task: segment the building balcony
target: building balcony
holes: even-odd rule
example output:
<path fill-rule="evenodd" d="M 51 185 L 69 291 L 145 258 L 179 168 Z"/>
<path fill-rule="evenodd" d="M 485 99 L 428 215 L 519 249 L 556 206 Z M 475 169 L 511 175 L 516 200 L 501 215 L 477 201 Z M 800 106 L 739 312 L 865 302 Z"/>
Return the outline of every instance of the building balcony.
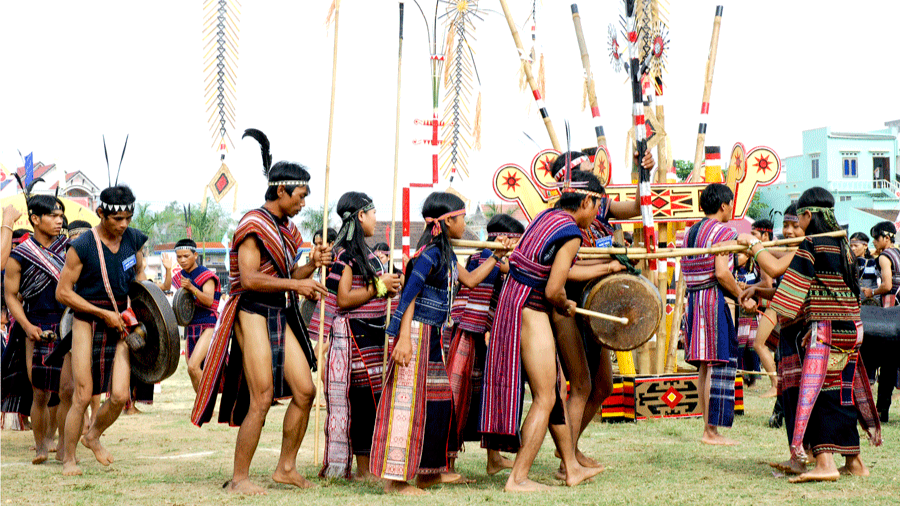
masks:
<path fill-rule="evenodd" d="M 833 194 L 853 192 L 855 193 L 866 192 L 874 197 L 879 196 L 887 197 L 889 199 L 900 199 L 900 186 L 897 182 L 880 179 L 876 180 L 870 179 L 843 179 L 834 181 L 828 181 L 828 188 Z"/>

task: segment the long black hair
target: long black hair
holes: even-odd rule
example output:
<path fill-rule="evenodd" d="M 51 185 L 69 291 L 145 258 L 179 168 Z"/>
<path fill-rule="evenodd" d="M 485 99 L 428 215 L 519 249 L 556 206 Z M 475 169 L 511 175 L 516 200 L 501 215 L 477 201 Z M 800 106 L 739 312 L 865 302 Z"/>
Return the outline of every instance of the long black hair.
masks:
<path fill-rule="evenodd" d="M 811 212 L 811 219 L 805 231 L 805 236 L 834 231 L 842 230 L 833 219 L 834 197 L 829 191 L 821 187 L 812 187 L 803 192 L 797 203 L 797 210 L 809 207 L 830 208 L 832 215 L 831 220 L 821 211 Z M 858 265 L 852 252 L 849 247 L 849 241 L 842 237 L 840 241 L 841 247 L 841 256 L 842 276 L 846 284 L 856 296 L 860 294 Z"/>
<path fill-rule="evenodd" d="M 453 255 L 450 239 L 447 234 L 446 219 L 427 223 L 424 231 L 417 245 L 417 252 L 431 246 L 436 246 L 440 252 L 440 262 L 437 266 L 438 271 L 448 269 Z M 445 192 L 433 192 L 424 200 L 422 211 L 423 218 L 435 220 L 445 214 L 465 209 L 465 204 L 458 196 Z M 408 262 L 405 274 L 408 280 L 417 258 L 413 258 Z M 439 233 L 435 234 L 435 226 L 440 228 Z"/>
<path fill-rule="evenodd" d="M 353 273 L 362 275 L 366 279 L 366 283 L 374 285 L 379 275 L 369 259 L 370 249 L 365 241 L 365 235 L 358 217 L 360 211 L 372 205 L 372 200 L 364 193 L 350 191 L 342 195 L 337 203 L 337 211 L 342 220 L 342 224 L 334 248 L 344 250 L 353 264 Z"/>

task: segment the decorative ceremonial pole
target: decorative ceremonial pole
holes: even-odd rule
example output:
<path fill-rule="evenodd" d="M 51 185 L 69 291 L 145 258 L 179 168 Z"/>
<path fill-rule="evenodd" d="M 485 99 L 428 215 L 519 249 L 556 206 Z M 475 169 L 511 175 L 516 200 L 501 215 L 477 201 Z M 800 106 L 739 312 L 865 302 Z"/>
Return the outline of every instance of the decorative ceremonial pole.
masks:
<path fill-rule="evenodd" d="M 528 82 L 550 138 L 553 149 L 561 152 L 561 148 L 538 86 L 532 73 L 531 63 L 528 60 L 514 20 L 506 0 L 500 0 L 501 6 L 507 21 L 519 55 Z"/>
<path fill-rule="evenodd" d="M 692 177 L 693 182 L 698 182 L 703 173 L 701 171 L 701 162 L 703 161 L 704 149 L 710 98 L 720 29 L 723 10 L 723 6 L 719 5 L 716 8 L 710 48 L 705 77 L 703 97 L 701 109 L 701 116 L 698 133 Z"/>
<path fill-rule="evenodd" d="M 392 275 L 394 271 L 394 259 L 396 215 L 396 211 L 399 180 L 399 162 L 400 128 L 401 71 L 403 40 L 404 8 L 404 0 L 399 0 L 399 34 L 398 57 L 397 88 L 397 100 L 395 130 L 394 163 L 393 187 L 389 258 L 389 271 Z M 385 334 L 383 359 L 382 384 L 385 380 L 389 353 L 389 340 L 387 334 Z M 387 298 L 386 309 L 386 326 L 391 321 L 391 298 Z M 408 189 L 404 188 L 404 195 L 408 194 Z"/>
<path fill-rule="evenodd" d="M 587 91 L 588 99 L 594 124 L 595 134 L 597 138 L 598 151 L 595 155 L 595 169 L 603 159 L 599 151 L 600 149 L 607 150 L 607 143 L 600 117 L 600 113 L 595 88 L 595 82 L 592 74 L 590 60 L 584 36 L 580 15 L 577 4 L 572 3 L 571 8 L 576 35 L 586 79 Z M 610 176 L 604 181 L 600 181 L 605 185 L 609 183 Z M 611 171 L 606 167 L 607 174 L 611 175 Z M 608 165 L 608 154 L 606 162 Z"/>
<path fill-rule="evenodd" d="M 327 242 L 328 220 L 329 211 L 328 206 L 330 183 L 330 167 L 332 147 L 336 85 L 340 0 L 335 0 L 334 7 L 334 39 L 333 62 L 330 108 L 330 113 L 327 140 L 325 171 L 325 177 L 322 231 L 323 245 Z M 319 334 L 319 345 L 317 349 L 317 357 L 318 365 L 316 373 L 316 393 L 314 429 L 315 436 L 314 465 L 319 465 L 319 430 L 320 408 L 319 396 L 322 390 L 321 386 L 323 363 L 323 354 L 326 336 L 324 336 L 325 310 L 326 302 L 322 300 L 320 307 Z M 320 279 L 324 282 L 328 276 L 324 265 L 320 271 Z"/>

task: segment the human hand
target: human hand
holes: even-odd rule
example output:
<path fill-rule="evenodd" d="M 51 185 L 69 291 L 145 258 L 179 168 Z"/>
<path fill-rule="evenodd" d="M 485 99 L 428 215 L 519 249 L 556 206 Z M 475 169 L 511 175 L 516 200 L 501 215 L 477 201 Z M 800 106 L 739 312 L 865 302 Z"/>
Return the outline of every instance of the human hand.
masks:
<path fill-rule="evenodd" d="M 757 289 L 758 288 L 754 285 L 743 290 L 739 297 L 739 302 L 743 305 L 746 300 L 755 298 Z"/>
<path fill-rule="evenodd" d="M 23 322 L 23 329 L 25 332 L 27 338 L 33 341 L 43 341 L 42 330 L 40 327 L 27 323 L 27 324 Z"/>
<path fill-rule="evenodd" d="M 412 357 L 412 345 L 410 337 L 406 335 L 399 336 L 392 352 L 392 358 L 396 364 L 402 367 L 408 366 Z"/>
<path fill-rule="evenodd" d="M 295 286 L 294 291 L 308 300 L 318 301 L 321 296 L 327 295 L 327 290 L 323 284 L 311 279 L 302 279 L 300 280 L 295 280 Z"/>
<path fill-rule="evenodd" d="M 102 318 L 107 326 L 108 328 L 116 329 L 120 332 L 124 334 L 126 329 L 124 320 L 122 317 L 122 315 L 114 311 L 105 310 L 102 314 Z"/>
<path fill-rule="evenodd" d="M 494 250 L 494 254 L 501 258 L 505 257 L 511 252 L 514 247 L 513 242 L 508 237 L 504 236 L 500 236 L 495 239 L 495 242 L 501 243 L 502 247 Z"/>
<path fill-rule="evenodd" d="M 565 304 L 560 311 L 563 315 L 571 317 L 575 316 L 576 312 L 577 304 L 575 301 L 570 300 L 566 300 Z"/>
<path fill-rule="evenodd" d="M 606 263 L 608 270 L 608 274 L 613 274 L 621 271 L 626 270 L 626 266 L 621 263 L 618 260 L 614 260 L 607 264 Z"/>
<path fill-rule="evenodd" d="M 745 312 L 750 313 L 756 313 L 758 306 L 757 300 L 750 298 L 742 301 L 741 306 Z"/>
<path fill-rule="evenodd" d="M 874 293 L 872 289 L 868 288 L 862 288 L 861 290 L 866 298 L 870 298 L 874 297 Z"/>
<path fill-rule="evenodd" d="M 332 264 L 333 258 L 331 244 L 326 246 L 315 246 L 311 252 L 310 257 L 314 264 L 315 268 L 328 267 Z"/>
<path fill-rule="evenodd" d="M 172 269 L 173 263 L 172 258 L 170 255 L 166 254 L 161 254 L 161 262 L 166 271 L 170 271 Z"/>
<path fill-rule="evenodd" d="M 3 208 L 3 214 L 2 221 L 3 225 L 12 226 L 22 215 L 22 213 L 12 205 L 8 205 Z"/>
<path fill-rule="evenodd" d="M 380 278 L 384 284 L 387 289 L 389 297 L 392 297 L 398 293 L 401 287 L 400 277 L 399 274 L 384 273 Z"/>
<path fill-rule="evenodd" d="M 737 239 L 737 243 L 743 246 L 750 247 L 754 243 L 759 241 L 757 238 L 750 234 L 746 233 L 740 233 Z"/>
<path fill-rule="evenodd" d="M 655 166 L 655 161 L 651 152 L 651 150 L 647 149 L 642 160 L 640 162 L 641 167 L 647 170 L 652 170 Z M 636 165 L 639 161 L 638 159 L 639 153 L 635 150 L 634 157 L 634 161 Z"/>
<path fill-rule="evenodd" d="M 192 285 L 192 283 L 190 279 L 185 276 L 183 276 L 180 281 L 180 285 L 181 287 L 189 290 Z"/>

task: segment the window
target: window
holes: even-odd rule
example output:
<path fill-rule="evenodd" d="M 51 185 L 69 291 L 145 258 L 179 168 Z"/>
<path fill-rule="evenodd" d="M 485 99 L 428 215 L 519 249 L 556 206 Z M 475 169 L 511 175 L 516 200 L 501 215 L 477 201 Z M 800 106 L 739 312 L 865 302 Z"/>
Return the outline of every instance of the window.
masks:
<path fill-rule="evenodd" d="M 811 166 L 812 178 L 815 179 L 819 178 L 819 159 L 814 157 L 811 161 Z"/>
<path fill-rule="evenodd" d="M 840 196 L 840 201 L 844 202 L 845 201 L 849 201 L 851 200 L 851 196 Z"/>
<path fill-rule="evenodd" d="M 857 164 L 857 158 L 848 158 L 844 157 L 843 160 L 843 177 L 848 178 L 854 178 L 858 177 Z"/>

